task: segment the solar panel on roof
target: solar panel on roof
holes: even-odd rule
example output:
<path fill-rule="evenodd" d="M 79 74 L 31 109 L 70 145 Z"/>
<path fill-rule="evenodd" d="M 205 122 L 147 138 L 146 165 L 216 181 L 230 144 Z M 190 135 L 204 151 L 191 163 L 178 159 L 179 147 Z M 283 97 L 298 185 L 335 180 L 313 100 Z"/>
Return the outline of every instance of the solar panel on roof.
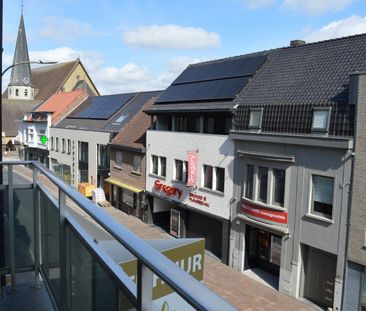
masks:
<path fill-rule="evenodd" d="M 92 97 L 89 103 L 82 110 L 71 116 L 68 118 L 92 119 L 96 119 L 107 120 L 118 110 L 129 101 L 133 94 L 124 94 L 116 96 L 117 95 L 108 96 Z"/>
<path fill-rule="evenodd" d="M 178 102 L 193 101 L 214 100 L 233 99 L 240 90 L 245 86 L 248 81 L 250 77 L 238 77 L 240 78 L 235 78 L 220 80 L 207 81 L 192 83 L 173 85 L 169 86 L 159 97 L 156 102 Z"/>
<path fill-rule="evenodd" d="M 256 71 L 260 68 L 267 58 L 267 56 L 263 55 L 256 55 L 258 56 L 240 57 L 234 58 L 215 62 L 211 62 L 195 65 L 190 66 L 179 75 L 177 79 L 173 81 L 172 85 L 179 84 L 210 80 L 231 78 L 236 77 L 250 76 L 255 74 Z"/>

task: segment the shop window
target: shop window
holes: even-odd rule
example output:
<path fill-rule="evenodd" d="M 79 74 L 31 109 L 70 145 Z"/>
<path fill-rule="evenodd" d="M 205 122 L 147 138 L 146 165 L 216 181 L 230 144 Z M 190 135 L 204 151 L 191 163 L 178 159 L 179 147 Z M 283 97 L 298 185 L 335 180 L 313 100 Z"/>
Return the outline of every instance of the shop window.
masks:
<path fill-rule="evenodd" d="M 327 132 L 329 127 L 329 123 L 330 117 L 331 108 L 327 108 L 316 108 L 313 113 L 312 130 L 313 131 Z"/>
<path fill-rule="evenodd" d="M 263 167 L 264 166 L 256 166 L 249 164 L 246 167 L 246 177 L 245 182 L 244 197 L 250 200 L 254 201 L 258 201 L 262 203 L 275 206 L 284 207 L 285 196 L 285 192 L 286 170 L 284 169 Z"/>
<path fill-rule="evenodd" d="M 224 192 L 225 170 L 224 168 L 209 166 L 211 165 L 203 165 L 203 187 L 221 192 Z"/>
<path fill-rule="evenodd" d="M 157 175 L 164 177 L 166 177 L 166 157 L 161 157 L 154 155 L 152 155 L 151 158 L 152 164 L 151 169 L 151 173 Z"/>
<path fill-rule="evenodd" d="M 187 181 L 188 173 L 188 162 L 186 161 L 179 160 L 175 160 L 175 179 L 179 181 L 185 182 Z"/>
<path fill-rule="evenodd" d="M 332 219 L 333 205 L 334 180 L 335 178 L 316 175 L 312 175 L 312 186 L 311 213 L 319 215 L 327 218 Z"/>
<path fill-rule="evenodd" d="M 133 167 L 132 171 L 135 173 L 141 174 L 141 156 L 134 155 L 133 158 Z"/>
<path fill-rule="evenodd" d="M 252 108 L 250 109 L 249 128 L 252 129 L 260 129 L 261 127 L 262 120 L 263 108 Z"/>
<path fill-rule="evenodd" d="M 115 163 L 114 167 L 119 168 L 123 167 L 122 166 L 123 156 L 121 151 L 116 151 L 115 156 Z"/>

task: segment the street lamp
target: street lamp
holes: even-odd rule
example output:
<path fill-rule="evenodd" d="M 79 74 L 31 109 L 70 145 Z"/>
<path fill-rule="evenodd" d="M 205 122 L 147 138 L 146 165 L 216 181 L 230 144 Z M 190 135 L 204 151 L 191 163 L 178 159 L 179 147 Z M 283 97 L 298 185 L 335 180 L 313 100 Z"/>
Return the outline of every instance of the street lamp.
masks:
<path fill-rule="evenodd" d="M 50 64 L 54 64 L 58 63 L 53 61 L 51 62 L 44 62 L 40 60 L 38 61 L 25 61 L 16 63 L 9 66 L 3 71 L 1 76 L 2 76 L 10 69 L 16 66 L 24 64 L 39 64 L 46 65 Z"/>

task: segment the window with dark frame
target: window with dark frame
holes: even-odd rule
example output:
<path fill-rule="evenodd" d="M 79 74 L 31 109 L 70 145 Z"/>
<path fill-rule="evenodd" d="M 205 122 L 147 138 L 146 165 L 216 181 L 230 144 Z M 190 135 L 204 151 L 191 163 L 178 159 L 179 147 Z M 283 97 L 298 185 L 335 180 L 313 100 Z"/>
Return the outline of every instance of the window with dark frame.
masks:
<path fill-rule="evenodd" d="M 224 192 L 225 174 L 225 170 L 224 168 L 216 167 L 216 190 L 222 192 Z"/>
<path fill-rule="evenodd" d="M 176 158 L 175 163 L 175 179 L 179 181 L 185 182 L 187 181 L 188 173 L 187 169 L 188 167 L 188 163 L 187 161 L 177 160 Z"/>
<path fill-rule="evenodd" d="M 160 174 L 159 173 L 159 169 L 158 171 L 159 166 L 158 165 L 158 160 L 159 162 L 158 156 L 154 155 L 151 156 L 152 162 L 152 173 L 156 175 Z"/>
<path fill-rule="evenodd" d="M 273 169 L 273 203 L 282 207 L 284 206 L 284 202 L 285 182 L 285 170 L 283 169 Z"/>
<path fill-rule="evenodd" d="M 133 157 L 133 172 L 135 173 L 139 173 L 140 175 L 141 171 L 141 156 L 135 155 Z"/>
<path fill-rule="evenodd" d="M 160 161 L 160 176 L 165 177 L 166 177 L 166 157 L 159 157 Z"/>
<path fill-rule="evenodd" d="M 332 219 L 333 209 L 334 180 L 334 178 L 317 175 L 312 175 L 312 193 L 311 208 L 311 212 L 329 219 Z"/>
<path fill-rule="evenodd" d="M 57 136 L 56 138 L 56 142 L 55 151 L 57 151 L 58 153 L 59 147 L 59 140 Z"/>
<path fill-rule="evenodd" d="M 213 167 L 208 165 L 203 165 L 204 177 L 204 187 L 207 188 L 212 189 L 212 183 L 213 171 Z"/>
<path fill-rule="evenodd" d="M 245 197 L 251 200 L 253 200 L 253 196 L 254 178 L 254 166 L 248 164 L 247 167 L 247 172 L 245 193 Z"/>
<path fill-rule="evenodd" d="M 65 140 L 66 139 L 62 138 L 62 150 L 61 148 L 62 153 L 65 153 L 66 146 L 65 145 Z"/>
<path fill-rule="evenodd" d="M 258 197 L 259 201 L 264 202 L 262 203 L 267 203 L 267 199 L 268 181 L 268 168 L 266 167 L 259 167 L 258 170 L 258 177 L 259 185 L 258 183 L 259 188 L 258 193 L 259 193 Z"/>
<path fill-rule="evenodd" d="M 67 139 L 67 153 L 70 154 L 71 152 L 71 140 L 69 139 Z"/>
<path fill-rule="evenodd" d="M 116 151 L 115 154 L 115 164 L 114 166 L 118 168 L 121 168 L 122 167 L 123 157 L 123 153 L 120 151 Z"/>

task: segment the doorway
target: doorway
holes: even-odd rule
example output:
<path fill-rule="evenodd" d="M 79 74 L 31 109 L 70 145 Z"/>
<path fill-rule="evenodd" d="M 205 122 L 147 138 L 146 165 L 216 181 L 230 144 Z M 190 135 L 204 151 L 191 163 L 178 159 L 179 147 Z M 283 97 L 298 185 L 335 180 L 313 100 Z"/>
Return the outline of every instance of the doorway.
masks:
<path fill-rule="evenodd" d="M 334 289 L 336 270 L 336 256 L 330 254 L 309 246 L 303 245 L 302 249 L 303 263 L 303 297 L 322 307 L 328 308 L 329 307 L 333 308 Z"/>

